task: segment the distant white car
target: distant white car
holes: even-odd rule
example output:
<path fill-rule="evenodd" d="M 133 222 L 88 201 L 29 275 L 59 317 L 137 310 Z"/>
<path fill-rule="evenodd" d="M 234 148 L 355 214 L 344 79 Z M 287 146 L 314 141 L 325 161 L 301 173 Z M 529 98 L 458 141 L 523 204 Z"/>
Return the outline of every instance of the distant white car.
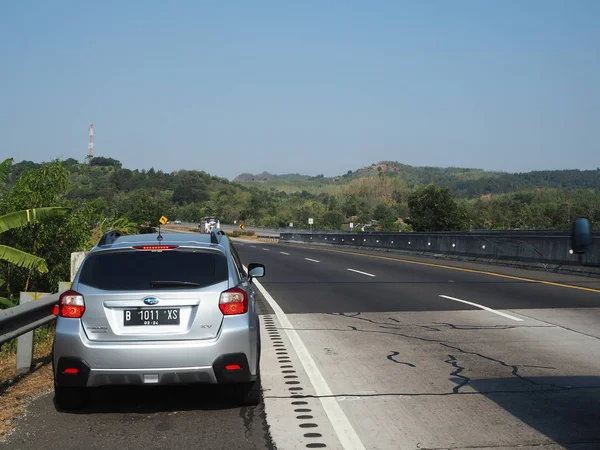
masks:
<path fill-rule="evenodd" d="M 176 220 L 175 219 L 174 224 L 180 224 L 183 223 L 179 220 Z"/>

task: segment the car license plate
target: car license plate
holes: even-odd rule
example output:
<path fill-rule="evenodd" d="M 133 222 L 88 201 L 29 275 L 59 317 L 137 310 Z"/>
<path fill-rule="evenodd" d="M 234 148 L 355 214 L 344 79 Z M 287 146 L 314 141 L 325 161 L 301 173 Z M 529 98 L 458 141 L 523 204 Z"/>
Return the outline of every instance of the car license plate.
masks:
<path fill-rule="evenodd" d="M 129 309 L 124 311 L 124 325 L 127 326 L 154 325 L 180 325 L 180 310 L 178 309 Z"/>

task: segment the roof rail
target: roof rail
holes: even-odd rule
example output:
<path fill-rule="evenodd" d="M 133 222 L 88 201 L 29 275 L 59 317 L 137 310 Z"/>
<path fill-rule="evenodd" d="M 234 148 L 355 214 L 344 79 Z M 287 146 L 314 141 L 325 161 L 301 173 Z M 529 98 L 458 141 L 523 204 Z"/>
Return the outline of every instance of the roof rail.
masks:
<path fill-rule="evenodd" d="M 221 237 L 225 235 L 225 232 L 220 229 L 213 229 L 210 234 L 211 236 L 211 244 L 219 244 L 221 240 Z"/>
<path fill-rule="evenodd" d="M 118 237 L 123 236 L 123 233 L 119 230 L 114 229 L 116 230 L 110 230 L 105 233 L 104 234 L 100 240 L 97 245 L 100 246 L 109 245 L 115 242 Z"/>

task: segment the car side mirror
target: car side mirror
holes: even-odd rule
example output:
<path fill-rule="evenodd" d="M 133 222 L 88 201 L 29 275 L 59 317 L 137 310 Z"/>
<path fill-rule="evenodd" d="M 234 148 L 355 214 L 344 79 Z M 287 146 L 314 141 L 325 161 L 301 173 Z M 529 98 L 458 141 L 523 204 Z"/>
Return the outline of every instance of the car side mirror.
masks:
<path fill-rule="evenodd" d="M 574 252 L 578 254 L 582 254 L 588 251 L 592 244 L 592 230 L 590 221 L 586 218 L 580 217 L 575 220 L 573 224 L 571 242 L 571 246 Z"/>
<path fill-rule="evenodd" d="M 252 263 L 248 265 L 248 274 L 251 281 L 253 278 L 257 278 L 264 277 L 266 272 L 265 267 L 263 264 Z"/>

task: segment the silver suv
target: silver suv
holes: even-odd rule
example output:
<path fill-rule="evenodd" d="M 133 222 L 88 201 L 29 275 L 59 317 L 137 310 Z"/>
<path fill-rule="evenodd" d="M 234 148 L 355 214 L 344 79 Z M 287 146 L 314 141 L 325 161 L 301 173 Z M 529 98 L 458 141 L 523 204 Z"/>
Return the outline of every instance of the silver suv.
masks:
<path fill-rule="evenodd" d="M 117 231 L 109 231 L 86 256 L 72 284 L 72 289 L 62 294 L 54 309 L 57 319 L 53 351 L 55 398 L 57 406 L 62 409 L 75 409 L 85 405 L 90 387 L 106 385 L 154 385 L 200 383 L 230 384 L 240 404 L 251 405 L 260 402 L 260 343 L 259 324 L 252 278 L 265 276 L 265 267 L 260 264 L 249 264 L 246 272 L 232 243 L 221 230 L 213 230 L 210 234 L 176 233 L 160 235 L 150 234 L 123 236 Z"/>

